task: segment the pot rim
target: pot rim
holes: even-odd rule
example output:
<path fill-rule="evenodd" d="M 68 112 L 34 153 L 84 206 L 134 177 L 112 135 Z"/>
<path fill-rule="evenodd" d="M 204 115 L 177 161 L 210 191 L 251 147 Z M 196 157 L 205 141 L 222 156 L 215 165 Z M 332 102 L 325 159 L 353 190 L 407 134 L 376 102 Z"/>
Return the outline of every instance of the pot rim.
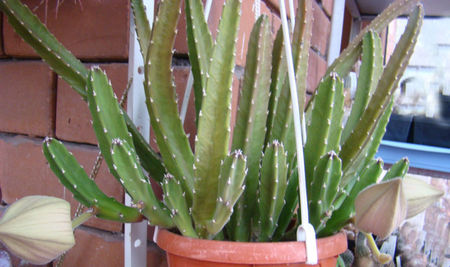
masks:
<path fill-rule="evenodd" d="M 159 247 L 166 251 L 167 253 L 198 260 L 227 263 L 268 264 L 297 263 L 306 261 L 306 251 L 304 242 L 291 241 L 285 242 L 245 242 L 223 241 L 210 240 L 190 238 L 175 234 L 165 229 L 159 229 L 156 241 Z M 334 257 L 344 252 L 347 248 L 347 239 L 345 233 L 340 232 L 332 236 L 317 239 L 317 248 L 319 260 Z"/>

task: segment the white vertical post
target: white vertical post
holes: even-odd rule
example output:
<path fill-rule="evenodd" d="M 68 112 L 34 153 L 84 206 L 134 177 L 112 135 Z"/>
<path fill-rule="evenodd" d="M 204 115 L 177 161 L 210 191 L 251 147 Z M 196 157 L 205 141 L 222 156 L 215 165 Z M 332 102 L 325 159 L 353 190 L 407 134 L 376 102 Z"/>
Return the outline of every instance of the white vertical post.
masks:
<path fill-rule="evenodd" d="M 331 27 L 330 40 L 328 50 L 328 55 L 327 62 L 330 66 L 334 60 L 338 57 L 340 53 L 342 36 L 344 18 L 345 4 L 345 0 L 334 0 L 333 9 L 331 20 Z"/>
<path fill-rule="evenodd" d="M 130 8 L 130 27 L 128 73 L 128 79 L 132 79 L 132 83 L 128 94 L 127 105 L 127 112 L 144 138 L 149 142 L 150 132 L 150 121 L 145 102 L 145 93 L 143 87 L 144 76 L 143 69 L 144 64 L 136 34 L 132 10 Z M 147 267 L 147 222 L 146 220 L 139 223 L 125 224 L 124 235 L 124 267 Z M 152 24 L 154 9 L 154 0 L 143 0 L 146 7 L 146 14 Z M 125 205 L 131 205 L 132 200 L 127 193 L 125 196 Z"/>

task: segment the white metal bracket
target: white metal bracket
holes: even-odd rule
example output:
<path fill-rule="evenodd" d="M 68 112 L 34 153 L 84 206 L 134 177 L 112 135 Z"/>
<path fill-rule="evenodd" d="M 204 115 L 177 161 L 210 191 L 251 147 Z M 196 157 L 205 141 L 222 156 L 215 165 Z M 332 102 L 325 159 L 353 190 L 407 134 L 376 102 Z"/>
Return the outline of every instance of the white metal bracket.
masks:
<path fill-rule="evenodd" d="M 142 87 L 144 79 L 143 68 L 144 64 L 142 56 L 140 52 L 139 43 L 136 37 L 133 13 L 130 8 L 130 25 L 128 75 L 129 80 L 132 79 L 132 83 L 128 94 L 127 105 L 127 112 L 144 138 L 149 142 L 150 132 L 150 121 L 145 102 L 145 93 Z M 139 223 L 132 223 L 125 224 L 124 235 L 124 267 L 147 267 L 147 227 L 148 223 L 146 220 Z M 148 18 L 152 24 L 154 11 L 154 0 L 143 0 Z M 129 195 L 125 194 L 125 205 L 131 205 L 132 201 Z"/>

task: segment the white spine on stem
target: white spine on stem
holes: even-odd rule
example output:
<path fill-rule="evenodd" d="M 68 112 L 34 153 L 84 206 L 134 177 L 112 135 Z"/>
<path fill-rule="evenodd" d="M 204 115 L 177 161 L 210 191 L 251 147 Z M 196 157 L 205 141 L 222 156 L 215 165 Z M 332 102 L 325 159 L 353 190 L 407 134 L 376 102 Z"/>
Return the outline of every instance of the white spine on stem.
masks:
<path fill-rule="evenodd" d="M 297 230 L 297 241 L 305 241 L 306 245 L 307 264 L 317 264 L 317 247 L 315 233 L 314 229 L 309 222 L 307 194 L 303 152 L 303 145 L 301 125 L 296 82 L 292 57 L 292 52 L 290 42 L 288 25 L 286 11 L 284 3 L 284 0 L 279 0 L 280 6 L 280 15 L 282 23 L 282 27 L 284 40 L 284 47 L 287 59 L 288 73 L 292 104 L 293 110 L 297 157 L 298 174 L 299 182 L 299 197 L 301 208 L 301 219 L 302 223 Z"/>

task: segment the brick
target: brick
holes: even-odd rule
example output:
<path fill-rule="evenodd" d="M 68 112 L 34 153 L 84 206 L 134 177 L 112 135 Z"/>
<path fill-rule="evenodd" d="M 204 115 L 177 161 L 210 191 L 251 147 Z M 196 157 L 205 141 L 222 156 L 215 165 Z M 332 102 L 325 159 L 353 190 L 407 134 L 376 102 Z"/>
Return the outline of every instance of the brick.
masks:
<path fill-rule="evenodd" d="M 236 65 L 243 66 L 245 65 L 245 60 L 248 42 L 252 27 L 255 21 L 255 18 L 253 5 L 253 1 L 243 1 L 241 9 L 242 11 L 238 36 L 236 47 Z M 178 30 L 174 47 L 177 54 L 188 54 L 188 49 L 186 39 L 186 25 L 184 12 L 183 12 L 178 23 L 177 30 Z M 218 27 L 222 11 L 224 0 L 214 1 L 211 7 L 208 23 L 209 28 L 214 38 L 216 37 Z M 261 3 L 261 14 L 269 10 L 264 3 Z M 184 3 L 183 5 L 183 11 L 184 9 Z"/>
<path fill-rule="evenodd" d="M 97 140 L 91 124 L 91 117 L 89 109 L 86 102 L 63 80 L 59 77 L 58 82 L 56 112 L 56 134 L 57 138 L 68 141 L 79 142 L 93 144 L 97 144 Z M 100 67 L 105 70 L 119 100 L 127 86 L 127 64 L 121 63 L 114 63 L 112 64 L 101 64 Z"/>
<path fill-rule="evenodd" d="M 177 29 L 177 34 L 175 38 L 175 42 L 174 47 L 176 53 L 181 54 L 188 55 L 188 49 L 186 33 L 186 27 L 185 6 L 183 1 L 181 8 L 182 12 L 178 22 Z M 224 1 L 220 0 L 221 1 L 215 1 L 211 6 L 208 22 L 208 26 L 214 38 L 215 37 L 216 31 L 221 13 L 222 8 Z M 203 4 L 205 4 L 206 0 L 203 0 Z"/>
<path fill-rule="evenodd" d="M 265 0 L 266 5 L 274 10 L 277 14 L 280 14 L 280 9 L 279 0 Z M 290 18 L 289 3 L 289 1 L 288 0 L 284 0 L 285 4 L 286 11 L 288 18 Z M 298 1 L 293 1 L 294 7 L 294 13 L 297 9 L 298 5 Z"/>
<path fill-rule="evenodd" d="M 241 13 L 242 11 L 240 22 L 238 37 L 236 47 L 236 65 L 245 66 L 246 56 L 248 48 L 248 43 L 253 26 L 256 21 L 255 15 L 255 11 L 254 2 L 256 1 L 242 1 Z"/>
<path fill-rule="evenodd" d="M 0 131 L 12 133 L 18 133 L 39 136 L 53 135 L 54 119 L 54 100 L 55 96 L 54 81 L 54 75 L 46 65 L 37 61 L 17 61 L 11 62 L 0 62 L 0 91 L 2 96 L 0 99 Z"/>
<path fill-rule="evenodd" d="M 271 16 L 272 16 L 272 31 L 274 34 L 275 37 L 276 35 L 276 34 L 280 28 L 281 26 L 281 20 L 279 16 L 277 16 L 279 15 L 273 12 Z"/>
<path fill-rule="evenodd" d="M 320 54 L 326 56 L 328 47 L 329 37 L 331 29 L 331 25 L 330 21 L 324 12 L 317 3 L 313 0 L 313 13 L 314 19 L 312 33 L 312 37 L 311 44 L 313 48 L 320 52 Z"/>
<path fill-rule="evenodd" d="M 307 92 L 312 93 L 313 93 L 322 77 L 325 73 L 327 68 L 327 64 L 326 61 L 322 58 L 315 52 L 311 49 L 310 49 L 308 66 L 309 65 L 307 81 Z"/>
<path fill-rule="evenodd" d="M 334 2 L 334 0 L 322 0 L 321 3 L 322 1 L 322 6 L 327 15 L 331 17 L 332 15 L 333 8 Z"/>
<path fill-rule="evenodd" d="M 0 58 L 4 56 L 3 41 L 3 34 L 4 33 L 0 34 Z M 3 14 L 0 13 L 0 29 L 3 29 Z"/>
<path fill-rule="evenodd" d="M 107 233 L 86 228 L 75 230 L 76 245 L 66 254 L 66 256 L 62 267 L 94 266 L 99 267 L 124 266 L 124 256 L 123 235 L 114 235 Z M 147 266 L 166 267 L 167 265 L 164 252 L 155 245 L 151 243 L 147 248 Z"/>
<path fill-rule="evenodd" d="M 85 59 L 119 59 L 123 60 L 127 59 L 128 52 L 129 26 L 129 1 L 121 0 L 99 1 L 64 1 L 56 0 L 42 1 L 26 0 L 22 2 L 28 5 L 47 26 L 57 39 L 78 57 Z M 5 53 L 11 56 L 20 57 L 37 57 L 34 52 L 13 30 L 4 19 L 4 45 Z"/>
<path fill-rule="evenodd" d="M 61 185 L 56 177 L 49 168 L 41 148 L 42 144 L 41 140 L 28 138 L 21 136 L 8 136 L 2 135 L 0 139 L 0 183 L 3 195 L 3 200 L 7 203 L 11 203 L 16 200 L 25 196 L 32 195 L 46 195 L 58 197 L 68 200 L 71 204 L 73 214 L 78 204 L 79 203 L 72 198 L 72 194 Z M 102 164 L 96 181 L 98 185 L 106 195 L 116 198 L 119 201 L 123 199 L 123 190 L 120 185 L 107 171 L 106 164 Z M 84 145 L 66 144 L 67 149 L 72 152 L 87 172 L 89 174 L 98 153 L 98 149 L 92 146 Z M 88 225 L 110 231 L 122 231 L 122 224 L 98 219 L 92 219 L 87 222 Z"/>

